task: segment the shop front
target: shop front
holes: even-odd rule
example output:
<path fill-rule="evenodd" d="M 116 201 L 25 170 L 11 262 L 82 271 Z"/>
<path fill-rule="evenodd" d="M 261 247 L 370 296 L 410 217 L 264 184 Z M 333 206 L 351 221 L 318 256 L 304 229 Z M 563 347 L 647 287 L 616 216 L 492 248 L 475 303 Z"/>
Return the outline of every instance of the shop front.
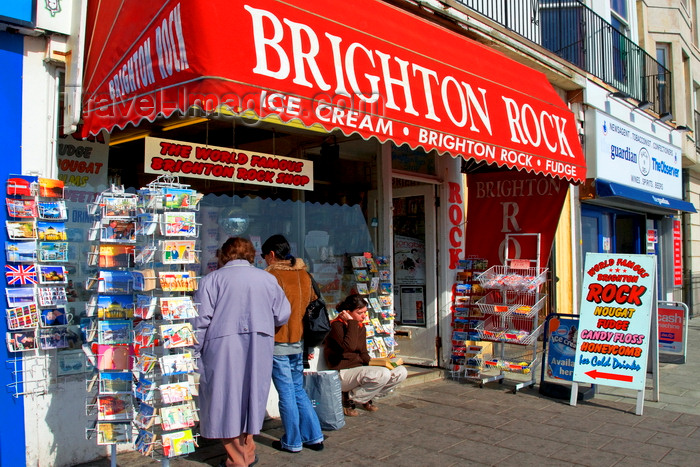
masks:
<path fill-rule="evenodd" d="M 591 108 L 586 113 L 586 133 L 591 143 L 587 148 L 587 156 L 589 167 L 589 178 L 580 190 L 581 202 L 582 253 L 657 254 L 659 300 L 677 300 L 673 293 L 683 285 L 683 274 L 681 244 L 681 220 L 679 212 L 696 212 L 694 206 L 683 199 L 681 148 L 664 141 L 659 138 L 601 111 Z"/>
<path fill-rule="evenodd" d="M 84 134 L 111 131 L 110 171 L 127 187 L 139 187 L 157 174 L 176 175 L 206 194 L 202 206 L 202 253 L 204 274 L 218 243 L 229 235 L 247 235 L 260 240 L 277 231 L 290 236 L 299 255 L 312 261 L 312 271 L 321 277 L 330 305 L 358 287 L 350 258 L 366 252 L 389 261 L 390 276 L 381 276 L 381 283 L 391 283 L 391 314 L 383 314 L 396 323 L 398 351 L 409 360 L 431 365 L 441 364 L 436 341 L 457 261 L 464 253 L 464 191 L 460 157 L 496 167 L 531 173 L 544 178 L 580 182 L 586 174 L 574 117 L 544 76 L 462 36 L 386 3 L 373 1 L 324 8 L 312 3 L 263 1 L 252 4 L 215 2 L 204 9 L 190 1 L 89 10 L 90 49 L 85 68 Z M 297 159 L 304 167 L 304 179 L 283 176 L 235 159 L 205 160 L 199 153 L 155 155 L 148 148 L 152 137 L 213 147 L 233 153 L 252 151 L 270 160 Z M 222 16 L 236 19 L 235 48 L 219 29 L 200 26 Z M 234 228 L 226 228 L 226 214 L 241 219 Z M 109 31 L 121 31 L 118 39 L 108 35 Z"/>
<path fill-rule="evenodd" d="M 384 2 L 369 0 L 333 4 L 332 9 L 312 1 L 199 2 L 187 0 L 120 4 L 88 4 L 82 135 L 108 138 L 110 153 L 92 152 L 90 161 L 74 152 L 59 173 L 65 183 L 69 230 L 86 233 L 71 243 L 71 262 L 66 267 L 75 287 L 75 317 L 90 302 L 92 292 L 85 287 L 98 268 L 87 260 L 109 227 L 95 221 L 97 193 L 128 196 L 158 184 L 196 197 L 193 245 L 199 261 L 187 267 L 201 277 L 217 267 L 216 250 L 230 236 L 248 236 L 258 248 L 269 235 L 283 233 L 317 279 L 330 309 L 352 291 L 367 295 L 371 305 L 368 340 L 376 356 L 398 354 L 406 361 L 431 366 L 448 365 L 452 291 L 459 262 L 470 252 L 464 243 L 470 230 L 492 233 L 488 243 L 498 251 L 505 234 L 502 225 L 515 232 L 540 230 L 544 223 L 525 224 L 516 211 L 522 209 L 530 220 L 538 220 L 538 203 L 552 195 L 546 229 L 553 231 L 569 184 L 585 181 L 586 170 L 575 117 L 545 76 L 449 29 Z M 478 185 L 489 188 L 478 192 L 501 210 L 496 217 L 487 210 L 469 223 L 467 200 Z M 155 269 L 184 267 L 164 250 L 155 253 Z M 93 185 L 67 173 L 78 168 L 101 171 Z M 85 381 L 78 376 L 63 383 L 84 390 Z M 228 29 L 219 26 L 227 18 Z"/>

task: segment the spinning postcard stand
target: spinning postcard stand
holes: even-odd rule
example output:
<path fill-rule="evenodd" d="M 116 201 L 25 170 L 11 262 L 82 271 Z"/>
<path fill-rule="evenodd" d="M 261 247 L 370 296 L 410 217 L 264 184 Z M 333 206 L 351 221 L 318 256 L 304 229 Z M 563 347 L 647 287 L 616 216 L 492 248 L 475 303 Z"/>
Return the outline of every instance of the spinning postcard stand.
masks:
<path fill-rule="evenodd" d="M 86 430 L 87 438 L 96 437 L 98 444 L 112 445 L 112 464 L 116 465 L 116 444 L 133 442 L 136 450 L 169 466 L 170 458 L 194 452 L 198 435 L 192 431 L 199 417 L 194 399 L 197 393 L 194 371 L 196 367 L 191 348 L 195 343 L 194 331 L 187 320 L 197 316 L 197 305 L 191 298 L 197 287 L 200 253 L 197 247 L 198 227 L 196 216 L 201 195 L 173 177 L 162 176 L 135 193 L 127 193 L 119 186 L 103 192 L 89 209 L 95 218 L 89 237 L 96 242 L 88 256 L 88 264 L 99 268 L 85 286 L 95 293 L 87 305 L 88 322 L 84 323 L 90 340 L 83 348 L 96 367 L 95 374 L 87 383 L 88 392 L 95 391 L 87 405 L 88 415 L 96 415 L 96 421 Z"/>

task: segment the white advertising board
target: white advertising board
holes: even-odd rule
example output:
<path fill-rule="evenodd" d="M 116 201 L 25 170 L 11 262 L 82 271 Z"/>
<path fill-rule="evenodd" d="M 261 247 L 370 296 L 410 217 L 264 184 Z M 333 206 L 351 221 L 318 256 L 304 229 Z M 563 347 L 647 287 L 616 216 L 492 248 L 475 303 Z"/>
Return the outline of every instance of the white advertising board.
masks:
<path fill-rule="evenodd" d="M 586 253 L 579 326 L 577 338 L 573 381 L 632 389 L 642 391 L 645 387 L 652 310 L 654 305 L 656 266 L 656 255 L 627 255 Z"/>

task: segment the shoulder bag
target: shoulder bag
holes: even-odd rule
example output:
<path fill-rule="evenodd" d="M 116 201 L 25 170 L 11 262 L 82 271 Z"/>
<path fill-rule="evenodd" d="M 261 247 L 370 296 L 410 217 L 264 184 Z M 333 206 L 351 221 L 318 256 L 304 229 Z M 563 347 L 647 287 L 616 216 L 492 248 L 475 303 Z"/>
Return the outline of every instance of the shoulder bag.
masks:
<path fill-rule="evenodd" d="M 330 322 L 325 302 L 323 300 L 318 285 L 311 274 L 309 274 L 313 289 L 317 297 L 308 304 L 303 320 L 303 335 L 305 347 L 310 348 L 318 346 L 323 343 L 330 330 Z"/>

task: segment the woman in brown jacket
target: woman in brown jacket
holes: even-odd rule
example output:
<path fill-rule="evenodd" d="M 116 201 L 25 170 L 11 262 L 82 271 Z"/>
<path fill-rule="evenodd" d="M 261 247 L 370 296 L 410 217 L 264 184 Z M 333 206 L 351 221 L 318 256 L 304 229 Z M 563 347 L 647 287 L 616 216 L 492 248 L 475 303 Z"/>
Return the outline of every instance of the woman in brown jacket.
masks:
<path fill-rule="evenodd" d="M 279 450 L 289 452 L 300 452 L 303 447 L 318 451 L 324 448 L 323 437 L 318 417 L 303 387 L 303 328 L 302 321 L 306 308 L 310 301 L 316 298 L 306 266 L 302 259 L 293 257 L 290 253 L 290 245 L 283 235 L 272 235 L 262 246 L 262 255 L 268 265 L 266 270 L 277 278 L 291 305 L 291 315 L 288 322 L 276 330 L 273 360 L 272 380 L 279 395 L 279 410 L 285 432 L 281 439 L 272 443 L 273 447 Z"/>
<path fill-rule="evenodd" d="M 358 416 L 354 403 L 360 403 L 364 409 L 371 412 L 376 411 L 377 407 L 373 403 L 372 399 L 386 395 L 407 378 L 407 369 L 402 365 L 390 370 L 382 366 L 369 366 L 370 357 L 366 345 L 366 333 L 364 322 L 367 316 L 367 301 L 358 294 L 352 294 L 336 306 L 338 317 L 331 322 L 331 330 L 326 340 L 325 355 L 329 368 L 338 370 L 343 394 L 344 415 L 349 416 Z"/>

